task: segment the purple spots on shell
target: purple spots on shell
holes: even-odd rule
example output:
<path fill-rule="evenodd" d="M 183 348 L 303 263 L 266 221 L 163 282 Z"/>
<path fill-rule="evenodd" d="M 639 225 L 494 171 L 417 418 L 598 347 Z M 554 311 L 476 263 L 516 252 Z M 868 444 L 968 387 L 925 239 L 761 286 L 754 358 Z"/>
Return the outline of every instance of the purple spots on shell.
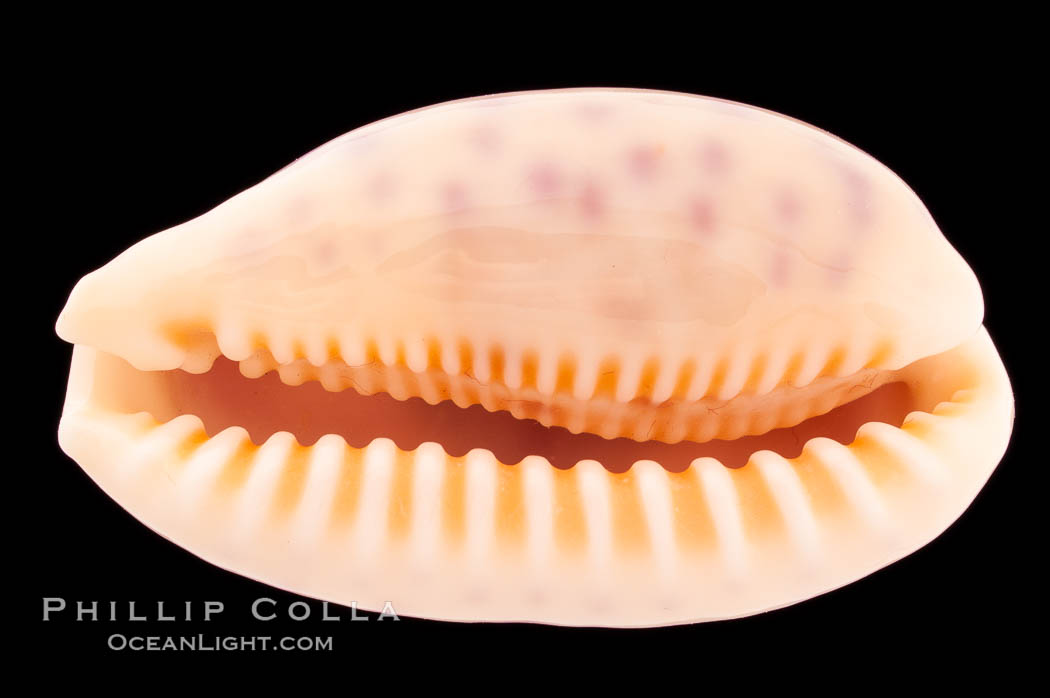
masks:
<path fill-rule="evenodd" d="M 292 228 L 302 228 L 308 226 L 314 216 L 315 211 L 315 207 L 311 200 L 305 196 L 297 196 L 290 201 L 285 210 L 285 217 L 288 225 Z"/>
<path fill-rule="evenodd" d="M 578 106 L 578 114 L 585 120 L 589 122 L 598 122 L 605 121 L 613 111 L 613 107 L 609 104 L 604 102 L 588 102 Z"/>
<path fill-rule="evenodd" d="M 715 216 L 715 207 L 711 198 L 705 195 L 699 195 L 692 198 L 689 203 L 689 216 L 692 227 L 704 237 L 712 236 L 717 230 L 717 222 Z"/>
<path fill-rule="evenodd" d="M 315 245 L 312 251 L 313 258 L 319 268 L 328 268 L 334 264 L 339 247 L 336 241 L 331 239 L 325 239 Z"/>
<path fill-rule="evenodd" d="M 702 169 L 709 174 L 715 176 L 720 176 L 726 173 L 729 167 L 729 156 L 727 148 L 721 143 L 712 141 L 704 144 L 700 149 L 699 160 Z"/>
<path fill-rule="evenodd" d="M 867 178 L 851 168 L 842 166 L 841 171 L 845 189 L 846 205 L 851 218 L 856 225 L 857 230 L 862 230 L 869 225 L 873 216 L 871 184 Z"/>
<path fill-rule="evenodd" d="M 541 197 L 546 198 L 555 196 L 560 192 L 562 184 L 561 174 L 553 164 L 548 162 L 536 164 L 529 172 L 527 178 L 533 193 Z"/>
<path fill-rule="evenodd" d="M 628 156 L 628 164 L 630 172 L 639 180 L 646 181 L 652 179 L 657 173 L 663 151 L 663 147 L 650 145 L 642 145 L 631 150 Z"/>
<path fill-rule="evenodd" d="M 613 293 L 607 296 L 600 296 L 595 299 L 594 311 L 599 315 L 607 318 L 620 320 L 629 323 L 644 322 L 647 318 L 652 317 L 653 311 L 651 305 L 642 294 L 632 293 L 627 288 Z"/>
<path fill-rule="evenodd" d="M 374 202 L 381 203 L 386 201 L 393 197 L 396 189 L 395 179 L 387 173 L 380 173 L 372 178 L 367 185 L 367 190 L 368 198 Z"/>
<path fill-rule="evenodd" d="M 591 180 L 586 180 L 582 186 L 579 201 L 580 208 L 585 218 L 591 220 L 595 220 L 602 217 L 605 206 L 604 198 L 601 190 L 595 182 Z"/>
<path fill-rule="evenodd" d="M 468 142 L 473 149 L 480 153 L 488 155 L 494 154 L 499 148 L 500 140 L 498 132 L 492 125 L 482 125 L 472 129 L 468 135 Z"/>
<path fill-rule="evenodd" d="M 445 210 L 450 213 L 461 212 L 468 206 L 468 196 L 466 188 L 460 181 L 450 181 L 445 184 L 442 189 L 442 199 Z"/>
<path fill-rule="evenodd" d="M 797 194 L 788 188 L 777 193 L 774 205 L 777 221 L 784 225 L 791 226 L 800 220 L 802 212 L 802 207 L 801 202 Z"/>

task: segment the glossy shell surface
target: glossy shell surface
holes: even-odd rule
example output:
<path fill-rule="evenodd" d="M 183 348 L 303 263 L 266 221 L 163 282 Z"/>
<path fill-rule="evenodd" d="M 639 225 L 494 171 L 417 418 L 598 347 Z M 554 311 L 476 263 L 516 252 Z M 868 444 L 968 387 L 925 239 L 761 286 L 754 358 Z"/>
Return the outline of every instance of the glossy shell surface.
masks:
<path fill-rule="evenodd" d="M 738 616 L 798 601 L 865 575 L 931 540 L 963 511 L 1002 456 L 1013 419 L 1009 382 L 985 330 L 979 284 L 912 191 L 881 163 L 824 132 L 771 112 L 710 98 L 636 90 L 587 89 L 496 95 L 438 105 L 370 124 L 331 142 L 197 219 L 147 238 L 77 284 L 58 322 L 58 333 L 76 346 L 60 440 L 64 448 L 116 499 L 155 530 L 224 567 L 318 598 L 436 618 L 606 625 L 653 625 Z M 435 421 L 458 419 L 468 413 L 471 437 L 506 417 L 475 444 L 431 430 Z M 741 452 L 732 459 L 686 449 L 716 443 Z M 367 440 L 352 431 L 376 416 Z M 263 400 L 267 379 L 283 397 Z M 621 469 L 600 455 L 619 450 Z M 219 394 L 240 396 L 219 408 Z M 780 446 L 792 429 L 797 446 Z"/>

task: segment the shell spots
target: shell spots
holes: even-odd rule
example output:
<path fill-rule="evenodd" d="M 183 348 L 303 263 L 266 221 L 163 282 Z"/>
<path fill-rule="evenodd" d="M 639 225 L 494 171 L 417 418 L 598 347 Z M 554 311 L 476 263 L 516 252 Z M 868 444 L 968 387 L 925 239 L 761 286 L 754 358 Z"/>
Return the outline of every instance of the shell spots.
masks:
<path fill-rule="evenodd" d="M 315 257 L 320 260 L 327 260 L 334 256 L 337 250 L 337 245 L 335 241 L 331 239 L 324 239 L 315 246 L 314 251 Z"/>
<path fill-rule="evenodd" d="M 644 145 L 632 149 L 628 155 L 628 169 L 635 178 L 640 181 L 650 181 L 657 175 L 664 149 L 662 146 Z"/>
<path fill-rule="evenodd" d="M 384 203 L 392 199 L 396 191 L 396 183 L 392 175 L 385 173 L 379 173 L 370 179 L 366 187 L 368 199 L 376 203 Z"/>
<path fill-rule="evenodd" d="M 692 198 L 689 203 L 689 220 L 693 229 L 703 237 L 712 237 L 717 231 L 717 223 L 714 203 L 710 197 L 703 195 L 699 195 Z"/>
<path fill-rule="evenodd" d="M 582 103 L 577 109 L 580 118 L 589 123 L 598 123 L 607 121 L 613 110 L 612 105 L 607 102 L 595 101 Z"/>
<path fill-rule="evenodd" d="M 311 200 L 304 196 L 298 196 L 291 199 L 285 209 L 285 217 L 289 227 L 294 228 L 308 227 L 315 216 L 315 207 Z"/>
<path fill-rule="evenodd" d="M 579 198 L 579 204 L 581 212 L 585 218 L 592 221 L 600 219 L 603 215 L 605 208 L 605 204 L 603 192 L 593 180 L 586 180 L 582 186 Z"/>
<path fill-rule="evenodd" d="M 843 167 L 841 171 L 845 189 L 846 206 L 851 219 L 854 223 L 857 230 L 862 230 L 868 227 L 873 216 L 871 184 L 867 178 L 851 168 Z"/>
<path fill-rule="evenodd" d="M 562 184 L 562 177 L 557 168 L 551 162 L 544 162 L 533 166 L 528 173 L 527 178 L 531 191 L 536 195 L 542 198 L 548 198 L 556 196 L 561 190 Z"/>
<path fill-rule="evenodd" d="M 802 214 L 802 206 L 801 201 L 796 193 L 790 189 L 784 189 L 777 193 L 774 202 L 774 212 L 777 222 L 781 225 L 787 227 L 792 227 L 800 221 Z"/>
<path fill-rule="evenodd" d="M 451 213 L 455 213 L 460 212 L 467 208 L 469 201 L 467 190 L 464 184 L 458 181 L 449 181 L 442 187 L 441 194 L 442 203 L 446 212 Z"/>
<path fill-rule="evenodd" d="M 606 295 L 597 296 L 593 301 L 594 305 L 592 312 L 602 317 L 610 318 L 625 321 L 629 323 L 641 323 L 654 315 L 651 301 L 640 293 L 633 292 L 629 289 L 613 289 Z"/>
<path fill-rule="evenodd" d="M 338 260 L 339 244 L 335 239 L 327 238 L 320 241 L 312 247 L 311 252 L 312 260 L 316 268 L 320 270 L 328 270 L 335 266 Z"/>
<path fill-rule="evenodd" d="M 699 154 L 699 162 L 703 171 L 712 176 L 722 176 L 729 170 L 729 157 L 728 150 L 724 144 L 712 141 L 701 146 Z"/>
<path fill-rule="evenodd" d="M 496 128 L 491 125 L 486 124 L 477 126 L 468 133 L 467 138 L 468 143 L 475 152 L 486 155 L 491 155 L 499 151 L 500 143 L 500 137 Z"/>

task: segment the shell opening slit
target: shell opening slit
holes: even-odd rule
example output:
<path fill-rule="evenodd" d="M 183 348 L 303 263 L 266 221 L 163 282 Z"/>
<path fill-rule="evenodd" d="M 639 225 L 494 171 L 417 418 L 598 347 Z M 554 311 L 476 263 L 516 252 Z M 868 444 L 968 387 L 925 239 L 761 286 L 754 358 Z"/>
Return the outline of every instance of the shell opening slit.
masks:
<path fill-rule="evenodd" d="M 823 131 L 759 109 L 703 97 L 638 90 L 582 89 L 498 95 L 438 105 L 371 124 L 335 140 L 197 219 L 145 239 L 78 283 L 58 321 L 58 335 L 75 345 L 59 443 L 105 491 L 149 527 L 216 565 L 310 597 L 429 618 L 614 626 L 650 626 L 737 617 L 791 604 L 854 581 L 912 552 L 942 532 L 972 501 L 1004 453 L 1014 419 L 1010 381 L 982 321 L 981 287 L 912 191 L 880 163 Z"/>

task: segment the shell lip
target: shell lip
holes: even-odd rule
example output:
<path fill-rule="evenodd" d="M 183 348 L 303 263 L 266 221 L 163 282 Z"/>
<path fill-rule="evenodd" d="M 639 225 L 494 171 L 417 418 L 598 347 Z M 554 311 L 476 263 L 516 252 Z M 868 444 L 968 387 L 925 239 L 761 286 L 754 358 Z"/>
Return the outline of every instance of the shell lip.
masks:
<path fill-rule="evenodd" d="M 776 428 L 791 428 L 849 404 L 897 380 L 897 371 L 864 368 L 852 373 L 836 373 L 830 365 L 837 362 L 833 354 L 829 364 L 802 383 L 779 382 L 763 392 L 757 392 L 752 385 L 741 385 L 728 396 L 705 391 L 697 399 L 678 394 L 654 400 L 651 383 L 648 392 L 620 397 L 614 371 L 610 390 L 579 397 L 561 386 L 551 393 L 540 389 L 535 379 L 536 369 L 530 370 L 533 376 L 512 387 L 500 377 L 482 381 L 467 367 L 460 373 L 450 373 L 440 359 L 432 359 L 422 372 L 411 369 L 401 357 L 389 362 L 373 352 L 360 363 L 349 364 L 330 352 L 326 361 L 301 354 L 279 360 L 265 348 L 234 361 L 209 331 L 195 334 L 196 347 L 187 348 L 171 342 L 173 357 L 144 367 L 128 361 L 136 370 L 148 372 L 173 371 L 196 375 L 207 374 L 218 364 L 235 364 L 242 378 L 255 381 L 273 374 L 288 387 L 317 383 L 328 393 L 351 391 L 366 397 L 382 393 L 400 402 L 418 399 L 436 408 L 446 402 L 458 408 L 480 407 L 491 413 L 508 413 L 518 420 L 534 421 L 546 427 L 566 430 L 574 435 L 595 436 L 607 442 L 625 438 L 638 443 L 726 440 L 762 435 Z M 72 335 L 62 315 L 59 319 L 59 335 Z M 112 355 L 126 361 L 122 354 Z"/>
<path fill-rule="evenodd" d="M 850 444 L 860 426 L 876 420 L 900 426 L 910 409 L 919 409 L 911 399 L 909 385 L 921 380 L 922 371 L 916 368 L 881 376 L 878 386 L 871 380 L 861 396 L 843 403 L 826 400 L 799 422 L 776 428 L 760 414 L 753 415 L 754 432 L 741 431 L 731 438 L 713 438 L 698 442 L 687 439 L 665 442 L 549 425 L 535 419 L 447 393 L 432 401 L 378 390 L 362 391 L 359 386 L 334 392 L 316 381 L 292 381 L 274 371 L 247 378 L 243 368 L 223 359 L 191 373 L 183 369 L 141 372 L 114 355 L 76 344 L 76 350 L 96 357 L 96 374 L 122 385 L 116 403 L 124 412 L 145 412 L 163 423 L 183 414 L 195 414 L 211 437 L 227 428 L 243 428 L 259 446 L 278 433 L 290 433 L 299 445 L 310 446 L 328 434 L 337 435 L 354 448 L 365 448 L 377 439 L 388 438 L 402 451 L 412 451 L 426 443 L 437 443 L 449 456 L 460 457 L 481 450 L 503 463 L 514 464 L 537 456 L 553 468 L 570 468 L 584 461 L 599 464 L 614 472 L 624 472 L 640 462 L 655 462 L 672 472 L 688 469 L 697 458 L 712 458 L 729 467 L 743 467 L 764 451 L 788 458 L 796 456 L 812 438 L 828 438 Z M 67 397 L 67 410 L 74 402 L 87 403 L 89 390 L 71 388 Z M 259 412 L 275 415 L 269 420 L 241 416 Z M 296 419 L 296 410 L 313 416 L 311 420 Z"/>
<path fill-rule="evenodd" d="M 341 563 L 376 571 L 384 595 L 394 597 L 399 614 L 439 619 L 521 621 L 590 626 L 645 627 L 743 616 L 777 608 L 844 585 L 906 555 L 938 535 L 967 507 L 995 467 L 1009 440 L 1012 401 L 1008 378 L 985 332 L 946 359 L 916 368 L 918 388 L 939 384 L 925 399 L 930 411 L 912 412 L 900 427 L 874 422 L 865 424 L 848 447 L 828 439 L 810 439 L 798 459 L 784 461 L 768 450 L 757 452 L 744 468 L 728 469 L 714 459 L 699 459 L 677 474 L 643 461 L 626 473 L 608 473 L 591 460 L 561 472 L 536 457 L 508 467 L 481 449 L 455 459 L 429 441 L 408 454 L 388 439 L 377 439 L 359 450 L 332 434 L 303 452 L 287 432 L 276 433 L 259 446 L 246 445 L 247 432 L 237 426 L 209 436 L 196 416 L 185 414 L 162 424 L 146 414 L 118 414 L 96 399 L 106 380 L 97 350 L 76 345 L 60 432 L 61 445 L 107 493 L 153 530 L 218 566 L 309 597 L 379 609 L 384 601 L 364 594 L 365 585 L 350 584 Z M 448 524 L 414 528 L 380 557 L 370 556 L 372 535 L 393 535 L 393 515 L 405 493 L 401 473 L 420 495 L 434 495 L 410 511 L 432 511 L 425 503 L 445 502 L 466 479 L 467 523 L 449 540 Z M 583 544 L 536 568 L 531 553 L 547 534 L 555 547 L 576 529 L 558 518 L 548 527 L 541 524 L 565 491 L 578 493 L 580 515 L 589 532 Z M 258 501 L 261 484 L 293 489 L 293 481 L 271 476 L 304 468 L 319 480 L 298 491 L 294 513 L 283 518 L 243 504 L 249 488 Z M 483 515 L 488 501 L 500 517 L 520 504 L 502 502 L 507 493 L 519 493 L 528 529 L 521 555 Z M 368 492 L 353 524 L 314 505 L 318 493 L 348 489 Z M 699 510 L 714 520 L 712 558 L 687 546 Z M 490 591 L 495 604 L 481 604 L 467 592 L 479 587 Z M 330 489 L 317 486 L 340 472 L 352 480 Z M 408 583 L 425 563 L 431 584 Z M 682 491 L 699 497 L 683 510 L 677 506 Z M 850 506 L 846 514 L 832 505 L 844 495 Z M 251 475 L 229 490 L 236 471 Z M 622 525 L 641 515 L 638 532 Z M 435 489 L 426 478 L 438 475 L 444 485 Z M 536 588 L 544 592 L 545 605 L 536 605 Z"/>

